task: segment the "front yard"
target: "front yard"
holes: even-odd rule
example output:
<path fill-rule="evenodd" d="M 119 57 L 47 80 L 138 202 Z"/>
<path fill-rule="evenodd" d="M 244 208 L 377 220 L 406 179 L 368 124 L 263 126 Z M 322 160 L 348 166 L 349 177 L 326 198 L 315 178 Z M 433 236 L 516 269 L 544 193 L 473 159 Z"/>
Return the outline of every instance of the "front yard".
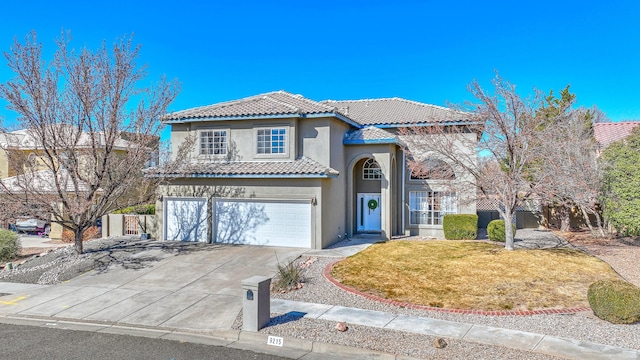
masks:
<path fill-rule="evenodd" d="M 486 310 L 528 310 L 562 308 L 588 307 L 587 290 L 590 284 L 597 280 L 619 278 L 607 263 L 579 251 L 566 248 L 506 251 L 501 245 L 472 241 L 403 241 L 399 240 L 374 245 L 363 251 L 336 264 L 331 273 L 334 278 L 344 284 L 366 293 L 397 301 L 442 308 Z"/>

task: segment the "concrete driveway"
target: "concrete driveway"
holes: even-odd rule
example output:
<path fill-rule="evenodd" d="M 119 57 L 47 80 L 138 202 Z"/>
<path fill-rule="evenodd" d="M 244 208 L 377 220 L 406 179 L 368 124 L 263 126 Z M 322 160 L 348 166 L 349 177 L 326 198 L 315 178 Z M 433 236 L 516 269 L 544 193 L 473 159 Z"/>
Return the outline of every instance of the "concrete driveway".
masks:
<path fill-rule="evenodd" d="M 172 255 L 141 269 L 126 269 L 121 266 L 113 267 L 101 272 L 93 271 L 75 278 L 63 284 L 51 286 L 3 283 L 3 292 L 11 295 L 0 296 L 0 313 L 95 322 L 104 322 L 142 326 L 203 330 L 230 329 L 242 306 L 241 280 L 255 275 L 270 276 L 275 275 L 277 260 L 283 262 L 305 253 L 309 249 L 222 245 L 211 245 L 198 251 L 181 253 Z M 138 256 L 148 256 L 145 252 L 155 250 L 143 250 Z"/>

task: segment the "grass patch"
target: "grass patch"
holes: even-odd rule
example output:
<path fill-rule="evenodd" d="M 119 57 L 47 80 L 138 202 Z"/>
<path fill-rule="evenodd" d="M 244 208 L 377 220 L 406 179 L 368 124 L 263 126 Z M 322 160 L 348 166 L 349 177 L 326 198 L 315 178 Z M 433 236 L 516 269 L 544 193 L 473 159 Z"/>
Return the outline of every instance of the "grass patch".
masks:
<path fill-rule="evenodd" d="M 608 264 L 592 256 L 570 249 L 525 250 L 507 251 L 502 246 L 480 242 L 438 241 L 393 241 L 374 245 L 365 250 L 336 264 L 332 271 L 332 276 L 344 284 L 370 294 L 398 301 L 445 308 L 489 310 L 527 310 L 557 308 L 588 307 L 587 290 L 595 280 L 620 278 Z"/>

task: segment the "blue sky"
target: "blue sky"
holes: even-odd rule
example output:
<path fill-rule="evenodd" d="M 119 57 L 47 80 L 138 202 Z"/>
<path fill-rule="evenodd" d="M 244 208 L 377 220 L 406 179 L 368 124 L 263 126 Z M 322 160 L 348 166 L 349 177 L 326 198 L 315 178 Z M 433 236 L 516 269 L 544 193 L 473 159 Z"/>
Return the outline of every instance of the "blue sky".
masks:
<path fill-rule="evenodd" d="M 367 1 L 157 1 L 141 2 L 116 0 L 107 2 L 37 1 L 3 3 L 3 18 L 0 24 L 0 52 L 8 51 L 15 37 L 21 40 L 33 29 L 50 54 L 62 28 L 72 30 L 72 47 L 97 48 L 103 40 L 112 43 L 121 36 L 133 33 L 135 42 L 142 45 L 141 62 L 149 65 L 150 79 L 156 80 L 163 73 L 182 82 L 182 91 L 169 110 L 177 110 L 240 98 L 274 90 L 286 90 L 315 100 L 399 97 L 439 105 L 474 100 L 467 90 L 467 84 L 475 79 L 488 88 L 496 70 L 523 94 L 531 94 L 534 87 L 544 91 L 559 90 L 570 84 L 581 106 L 596 105 L 615 121 L 640 119 L 640 1 L 587 2 L 583 1 Z M 15 121 L 15 114 L 5 109 L 6 104 L 0 101 L 0 117 L 4 116 L 6 127 Z M 0 58 L 0 82 L 13 76 Z"/>

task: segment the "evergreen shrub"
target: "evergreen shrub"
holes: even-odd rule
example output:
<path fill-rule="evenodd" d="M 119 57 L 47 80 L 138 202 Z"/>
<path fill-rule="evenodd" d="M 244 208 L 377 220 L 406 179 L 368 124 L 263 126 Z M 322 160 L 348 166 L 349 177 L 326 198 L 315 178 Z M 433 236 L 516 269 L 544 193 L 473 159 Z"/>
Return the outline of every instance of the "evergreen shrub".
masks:
<path fill-rule="evenodd" d="M 615 280 L 599 280 L 590 285 L 588 292 L 588 300 L 591 308 L 596 316 L 601 319 L 616 324 L 632 324 L 640 321 L 640 289 L 632 284 L 622 280 L 617 279 Z"/>
<path fill-rule="evenodd" d="M 443 223 L 443 230 L 445 239 L 452 240 L 472 240 L 477 238 L 478 228 L 478 216 L 475 214 L 448 214 L 444 216 Z"/>
<path fill-rule="evenodd" d="M 490 240 L 495 241 L 506 242 L 505 225 L 505 220 L 493 220 L 488 224 L 487 229 L 487 233 Z M 512 224 L 513 235 L 515 238 L 516 230 L 516 226 Z"/>

